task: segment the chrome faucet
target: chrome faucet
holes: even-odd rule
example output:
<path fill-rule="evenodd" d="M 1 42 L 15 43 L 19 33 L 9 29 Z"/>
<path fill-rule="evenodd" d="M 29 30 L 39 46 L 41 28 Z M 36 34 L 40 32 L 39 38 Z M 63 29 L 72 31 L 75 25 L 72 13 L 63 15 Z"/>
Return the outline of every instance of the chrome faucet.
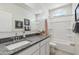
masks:
<path fill-rule="evenodd" d="M 17 32 L 15 35 L 15 38 L 13 38 L 13 42 L 16 42 L 18 39 Z"/>
<path fill-rule="evenodd" d="M 23 38 L 27 37 L 25 35 L 25 30 L 23 33 Z"/>

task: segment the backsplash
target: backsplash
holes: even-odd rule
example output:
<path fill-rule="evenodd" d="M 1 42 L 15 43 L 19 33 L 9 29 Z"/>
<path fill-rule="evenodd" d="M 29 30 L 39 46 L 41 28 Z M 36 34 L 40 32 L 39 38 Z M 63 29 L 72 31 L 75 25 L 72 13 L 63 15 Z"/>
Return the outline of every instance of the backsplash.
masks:
<path fill-rule="evenodd" d="M 0 44 L 3 43 L 16 41 L 17 39 L 20 40 L 24 37 L 21 35 L 20 36 L 16 36 L 4 38 L 0 39 Z M 16 37 L 17 37 L 17 38 L 16 39 Z"/>
<path fill-rule="evenodd" d="M 7 42 L 13 41 L 14 40 L 10 38 L 12 37 L 7 37 L 9 38 L 4 38 L 0 39 L 0 44 Z"/>

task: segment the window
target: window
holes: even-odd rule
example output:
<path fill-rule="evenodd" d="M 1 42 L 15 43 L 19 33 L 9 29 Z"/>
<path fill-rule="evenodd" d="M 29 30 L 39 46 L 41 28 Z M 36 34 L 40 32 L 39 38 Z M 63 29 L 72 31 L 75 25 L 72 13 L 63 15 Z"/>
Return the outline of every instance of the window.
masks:
<path fill-rule="evenodd" d="M 72 13 L 72 4 L 65 6 L 55 9 L 50 10 L 49 12 L 49 16 L 52 18 L 53 17 L 60 16 L 71 15 Z"/>
<path fill-rule="evenodd" d="M 55 11 L 54 12 L 53 16 L 62 16 L 66 14 L 62 9 L 59 9 Z"/>

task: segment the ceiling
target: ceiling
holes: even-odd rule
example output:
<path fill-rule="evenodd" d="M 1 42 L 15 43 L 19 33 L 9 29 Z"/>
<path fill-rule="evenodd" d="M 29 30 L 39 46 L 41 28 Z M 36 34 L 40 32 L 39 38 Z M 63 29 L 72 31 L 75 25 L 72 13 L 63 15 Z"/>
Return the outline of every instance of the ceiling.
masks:
<path fill-rule="evenodd" d="M 17 4 L 23 7 L 28 9 L 28 10 L 33 12 L 37 14 L 41 13 L 46 10 L 54 9 L 65 5 L 68 5 L 70 3 L 20 3 L 22 4 Z"/>
<path fill-rule="evenodd" d="M 34 9 L 34 10 L 38 10 L 49 9 L 49 8 L 54 6 L 53 5 L 52 3 L 29 3 L 25 4 L 27 5 Z"/>

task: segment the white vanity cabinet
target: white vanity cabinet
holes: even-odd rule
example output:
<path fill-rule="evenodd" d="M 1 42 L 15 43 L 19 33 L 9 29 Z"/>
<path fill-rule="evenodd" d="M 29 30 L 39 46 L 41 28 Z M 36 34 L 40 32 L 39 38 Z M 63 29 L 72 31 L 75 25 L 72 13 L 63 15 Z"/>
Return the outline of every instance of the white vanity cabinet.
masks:
<path fill-rule="evenodd" d="M 44 44 L 41 48 L 40 46 L 40 55 L 45 55 L 45 51 L 46 53 L 45 49 L 45 45 Z"/>
<path fill-rule="evenodd" d="M 45 55 L 49 55 L 50 53 L 49 42 L 47 42 L 45 46 L 46 47 L 45 52 L 46 50 Z"/>
<path fill-rule="evenodd" d="M 47 38 L 47 39 L 42 41 L 41 43 L 40 41 L 40 50 L 39 48 L 40 52 L 40 55 L 49 55 L 49 38 Z"/>
<path fill-rule="evenodd" d="M 36 51 L 31 55 L 39 55 L 40 51 L 38 50 Z"/>
<path fill-rule="evenodd" d="M 20 52 L 15 55 L 49 55 L 49 38 L 48 38 L 44 40 L 28 48 L 27 48 Z"/>

